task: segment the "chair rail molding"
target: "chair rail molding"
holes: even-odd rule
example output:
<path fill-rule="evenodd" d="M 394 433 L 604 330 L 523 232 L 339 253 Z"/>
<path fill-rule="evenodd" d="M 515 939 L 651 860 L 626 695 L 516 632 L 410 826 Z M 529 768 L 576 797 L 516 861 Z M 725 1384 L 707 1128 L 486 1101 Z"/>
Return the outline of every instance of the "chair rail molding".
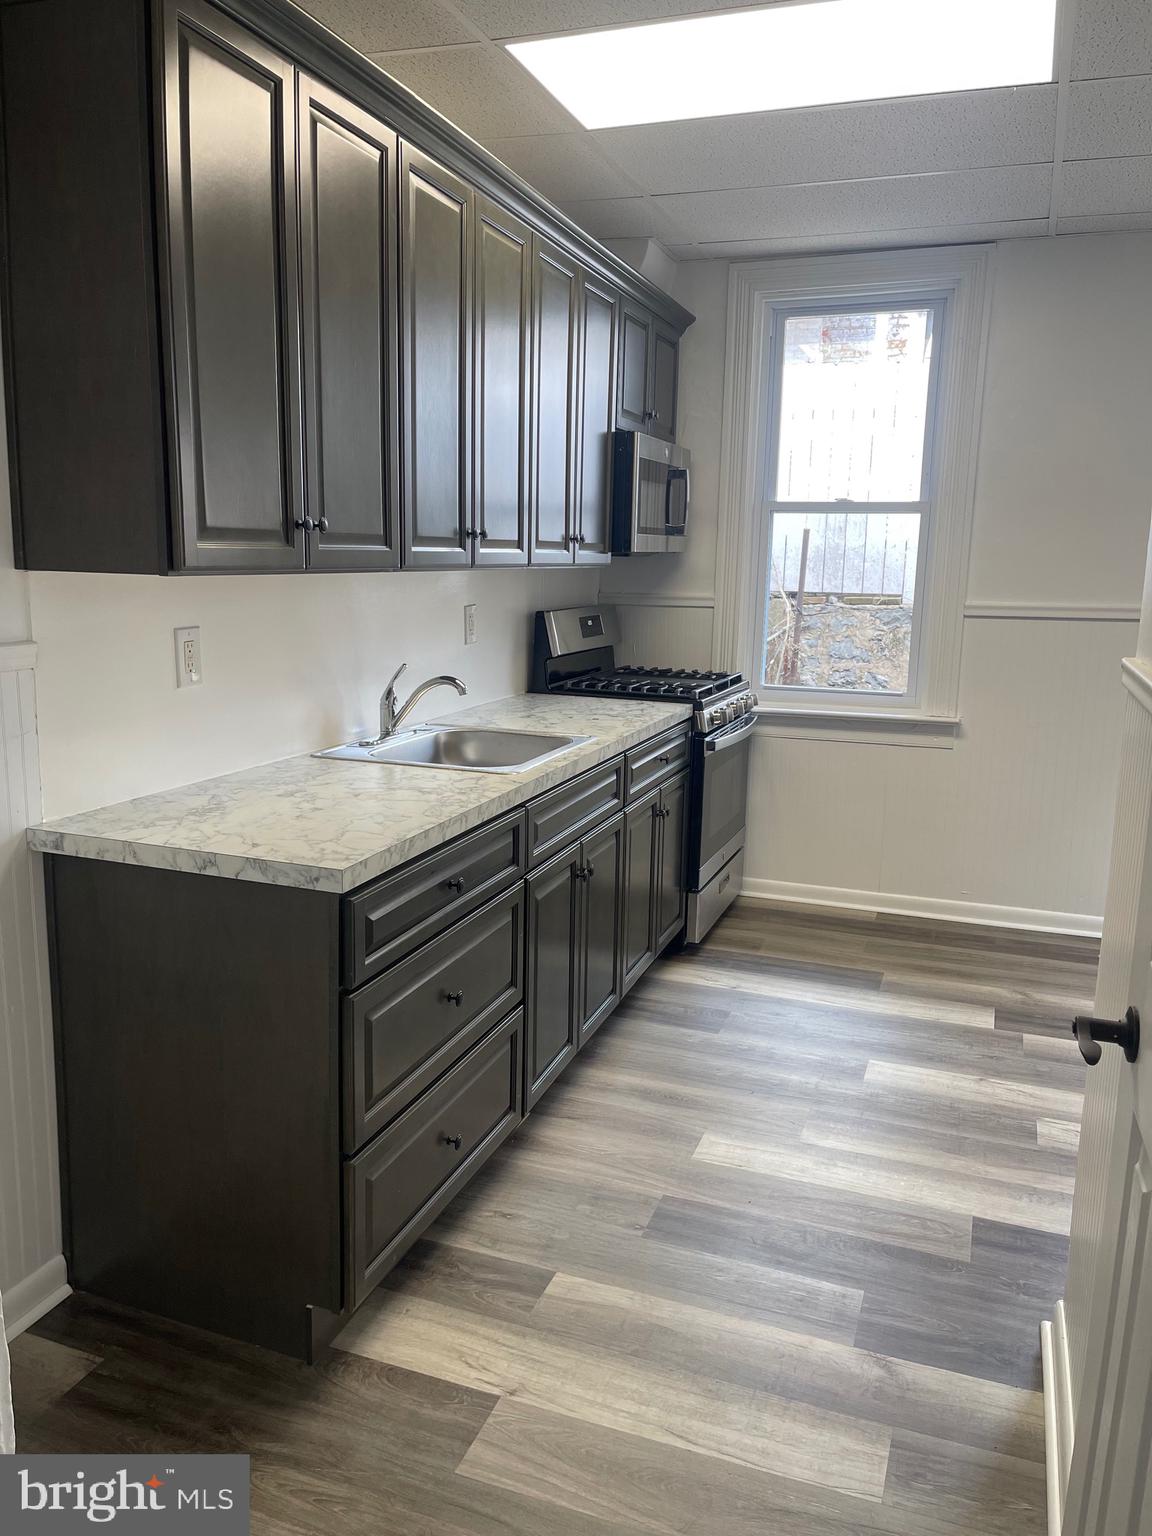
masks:
<path fill-rule="evenodd" d="M 989 323 L 994 245 L 878 252 L 734 263 L 729 274 L 713 665 L 747 667 L 754 654 L 767 554 L 767 528 L 761 515 L 770 348 L 777 306 L 922 295 L 948 298 L 947 345 L 941 369 L 936 456 L 934 548 L 930 550 L 921 649 L 925 683 L 919 707 L 931 716 L 956 714 L 980 419 Z"/>

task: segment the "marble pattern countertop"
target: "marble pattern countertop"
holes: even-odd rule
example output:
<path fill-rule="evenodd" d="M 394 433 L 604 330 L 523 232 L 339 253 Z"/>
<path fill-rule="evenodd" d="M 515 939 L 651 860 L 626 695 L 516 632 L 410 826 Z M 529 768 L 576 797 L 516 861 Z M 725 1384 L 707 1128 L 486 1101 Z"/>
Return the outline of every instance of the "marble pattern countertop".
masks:
<path fill-rule="evenodd" d="M 578 698 L 525 694 L 438 716 L 443 722 L 592 736 L 595 740 L 522 773 L 482 773 L 298 756 L 41 824 L 28 830 L 29 845 L 40 851 L 338 893 L 348 891 L 689 718 L 690 707 L 668 702 Z"/>

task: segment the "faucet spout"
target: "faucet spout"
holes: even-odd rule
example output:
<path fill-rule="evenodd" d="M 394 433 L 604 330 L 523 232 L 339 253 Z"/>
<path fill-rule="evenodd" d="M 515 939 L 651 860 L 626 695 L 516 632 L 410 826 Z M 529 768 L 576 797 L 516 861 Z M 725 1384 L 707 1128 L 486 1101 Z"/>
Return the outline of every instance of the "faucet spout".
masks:
<path fill-rule="evenodd" d="M 406 669 L 406 663 L 396 671 L 380 698 L 380 733 L 375 744 L 386 739 L 394 734 L 418 702 L 430 691 L 441 686 L 452 687 L 461 697 L 467 694 L 467 687 L 460 679 L 450 675 L 439 675 L 431 678 L 417 686 L 403 704 L 398 706 L 394 684 Z"/>

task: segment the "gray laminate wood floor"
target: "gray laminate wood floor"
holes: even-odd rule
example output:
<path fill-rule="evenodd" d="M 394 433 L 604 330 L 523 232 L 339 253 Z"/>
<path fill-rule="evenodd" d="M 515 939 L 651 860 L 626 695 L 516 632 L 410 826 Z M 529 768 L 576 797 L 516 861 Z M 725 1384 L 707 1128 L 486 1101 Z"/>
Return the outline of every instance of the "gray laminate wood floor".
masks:
<path fill-rule="evenodd" d="M 16 1343 L 12 1354 L 22 1450 L 239 1450 L 252 1452 L 254 1531 L 342 1536 L 625 1536 L 848 1536 L 1040 1536 L 1045 1526 L 1038 1326 L 1062 1291 L 1083 1073 L 1066 1021 L 1091 1000 L 1097 950 L 1092 942 L 920 921 L 740 903 L 698 952 L 668 958 L 643 982 L 506 1148 L 352 1320 L 331 1360 L 317 1369 L 76 1296 Z"/>

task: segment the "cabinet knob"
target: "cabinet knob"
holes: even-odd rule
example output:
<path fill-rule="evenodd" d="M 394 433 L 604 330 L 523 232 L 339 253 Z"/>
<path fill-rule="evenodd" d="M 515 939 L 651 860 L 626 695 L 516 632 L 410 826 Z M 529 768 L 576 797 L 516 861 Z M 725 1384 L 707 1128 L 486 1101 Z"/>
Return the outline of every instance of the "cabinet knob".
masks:
<path fill-rule="evenodd" d="M 316 526 L 313 519 L 309 516 L 305 516 L 304 518 L 295 520 L 294 525 L 296 529 L 308 532 L 313 531 Z"/>
<path fill-rule="evenodd" d="M 584 866 L 584 875 L 586 879 L 590 879 L 594 877 L 595 870 L 593 864 L 588 864 Z"/>
<path fill-rule="evenodd" d="M 661 764 L 668 765 L 671 761 L 671 755 L 665 754 L 658 757 L 657 761 Z"/>
<path fill-rule="evenodd" d="M 574 878 L 579 881 L 583 881 L 587 879 L 588 872 L 585 866 L 581 865 L 575 867 L 573 874 Z"/>
<path fill-rule="evenodd" d="M 443 1000 L 460 1008 L 463 1000 L 463 993 L 460 989 L 455 991 L 446 991 L 443 995 Z"/>
<path fill-rule="evenodd" d="M 317 522 L 316 526 L 321 533 L 327 533 L 329 529 L 329 520 L 323 515 Z"/>
<path fill-rule="evenodd" d="M 442 1139 L 445 1144 L 459 1150 L 462 1145 L 462 1137 L 460 1134 L 452 1135 L 443 1134 Z"/>
<path fill-rule="evenodd" d="M 487 530 L 482 527 L 478 531 L 478 536 L 481 541 L 487 540 L 489 536 Z"/>
<path fill-rule="evenodd" d="M 465 881 L 463 877 L 450 877 L 443 882 L 446 888 L 458 894 L 462 893 L 465 888 Z"/>

